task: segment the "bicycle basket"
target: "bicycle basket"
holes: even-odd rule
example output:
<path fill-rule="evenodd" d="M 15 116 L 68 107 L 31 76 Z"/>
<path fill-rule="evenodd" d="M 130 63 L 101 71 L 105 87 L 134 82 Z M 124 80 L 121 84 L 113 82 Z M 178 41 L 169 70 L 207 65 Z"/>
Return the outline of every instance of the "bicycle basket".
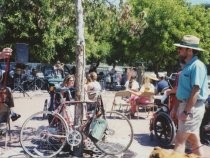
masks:
<path fill-rule="evenodd" d="M 94 138 L 98 140 L 102 140 L 102 139 L 104 135 L 104 133 L 107 127 L 107 122 L 106 120 L 101 118 L 96 118 L 98 119 L 94 119 L 91 124 L 90 127 L 89 134 Z"/>

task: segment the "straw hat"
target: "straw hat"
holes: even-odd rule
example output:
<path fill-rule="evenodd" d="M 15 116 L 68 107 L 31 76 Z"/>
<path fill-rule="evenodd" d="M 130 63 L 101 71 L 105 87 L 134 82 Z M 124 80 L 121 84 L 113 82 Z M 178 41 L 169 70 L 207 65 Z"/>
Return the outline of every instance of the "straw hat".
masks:
<path fill-rule="evenodd" d="M 200 51 L 205 51 L 201 48 L 199 48 L 199 43 L 200 39 L 198 37 L 191 35 L 185 35 L 180 43 L 175 43 L 174 45 L 178 47 L 188 48 Z"/>
<path fill-rule="evenodd" d="M 156 75 L 157 74 L 151 73 L 148 74 L 147 75 L 146 73 L 145 78 L 148 78 L 152 80 L 158 81 L 159 80 Z"/>

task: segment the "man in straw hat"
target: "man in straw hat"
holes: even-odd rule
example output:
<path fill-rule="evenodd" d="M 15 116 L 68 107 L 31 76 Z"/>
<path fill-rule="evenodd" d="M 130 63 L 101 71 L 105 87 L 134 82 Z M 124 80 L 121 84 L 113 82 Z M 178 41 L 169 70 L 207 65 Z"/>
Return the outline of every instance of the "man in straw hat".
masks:
<path fill-rule="evenodd" d="M 178 152 L 185 152 L 185 147 L 186 141 L 190 142 L 192 149 L 192 153 L 202 156 L 202 152 L 200 147 L 199 128 L 201 124 L 205 109 L 205 103 L 204 103 L 208 96 L 207 70 L 205 64 L 198 59 L 197 54 L 201 51 L 205 51 L 201 48 L 199 48 L 199 38 L 191 35 L 185 35 L 180 43 L 174 44 L 178 49 L 178 55 L 181 63 L 185 64 L 184 65 L 183 69 L 179 76 L 178 88 L 177 89 L 176 96 L 179 101 L 179 106 L 177 110 L 178 124 L 178 128 L 175 140 L 175 146 L 174 150 Z"/>

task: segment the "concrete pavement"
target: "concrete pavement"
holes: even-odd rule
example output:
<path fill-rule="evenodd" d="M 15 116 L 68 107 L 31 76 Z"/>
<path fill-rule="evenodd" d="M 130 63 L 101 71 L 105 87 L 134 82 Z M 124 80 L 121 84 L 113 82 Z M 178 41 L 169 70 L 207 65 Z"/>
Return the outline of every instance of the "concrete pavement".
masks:
<path fill-rule="evenodd" d="M 8 148 L 6 149 L 3 148 L 3 143 L 4 142 L 0 141 L 0 156 L 1 158 L 8 157 L 12 158 L 21 157 L 27 157 L 22 148 L 19 141 L 19 133 L 22 125 L 26 118 L 30 116 L 32 114 L 39 111 L 43 110 L 43 107 L 45 99 L 49 99 L 49 94 L 46 92 L 41 91 L 38 91 L 34 92 L 28 92 L 31 97 L 25 97 L 20 93 L 14 93 L 15 104 L 15 108 L 14 109 L 17 113 L 21 114 L 21 118 L 14 122 L 11 122 L 12 135 L 12 139 L 8 144 Z M 105 155 L 96 149 L 91 148 L 96 152 L 92 157 L 116 158 L 118 157 L 125 158 L 148 158 L 154 147 L 158 145 L 158 142 L 155 140 L 151 141 L 150 138 L 149 133 L 150 135 L 149 128 L 149 118 L 145 118 L 147 119 L 132 119 L 131 121 L 134 131 L 134 139 L 128 151 L 127 151 L 121 155 L 115 156 L 113 156 Z M 109 110 L 112 104 L 112 103 L 114 96 L 114 92 L 105 92 L 102 94 L 104 103 L 107 110 Z M 206 155 L 207 153 L 206 157 L 210 157 L 210 147 L 204 146 L 202 147 L 204 148 Z M 68 155 L 64 156 L 62 157 L 71 157 Z"/>

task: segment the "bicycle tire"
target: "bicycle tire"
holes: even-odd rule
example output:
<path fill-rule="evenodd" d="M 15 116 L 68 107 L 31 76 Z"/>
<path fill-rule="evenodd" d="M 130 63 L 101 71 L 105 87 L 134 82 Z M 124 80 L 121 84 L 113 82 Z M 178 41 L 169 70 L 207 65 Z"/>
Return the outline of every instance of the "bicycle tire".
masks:
<path fill-rule="evenodd" d="M 108 126 L 102 139 L 103 140 L 95 141 L 97 142 L 94 141 L 95 146 L 104 153 L 110 155 L 117 155 L 122 153 L 127 150 L 130 146 L 133 140 L 133 128 L 129 120 L 123 115 L 118 112 L 114 111 L 107 111 L 105 114 L 105 118 L 107 121 Z"/>
<path fill-rule="evenodd" d="M 23 123 L 20 134 L 20 142 L 22 147 L 27 154 L 33 157 L 52 157 L 59 153 L 62 149 L 66 143 L 67 135 L 69 130 L 67 125 L 65 121 L 62 116 L 56 113 L 51 112 L 47 111 L 42 111 L 36 113 L 32 115 Z M 43 119 L 43 115 L 45 115 L 48 117 L 45 119 Z"/>

